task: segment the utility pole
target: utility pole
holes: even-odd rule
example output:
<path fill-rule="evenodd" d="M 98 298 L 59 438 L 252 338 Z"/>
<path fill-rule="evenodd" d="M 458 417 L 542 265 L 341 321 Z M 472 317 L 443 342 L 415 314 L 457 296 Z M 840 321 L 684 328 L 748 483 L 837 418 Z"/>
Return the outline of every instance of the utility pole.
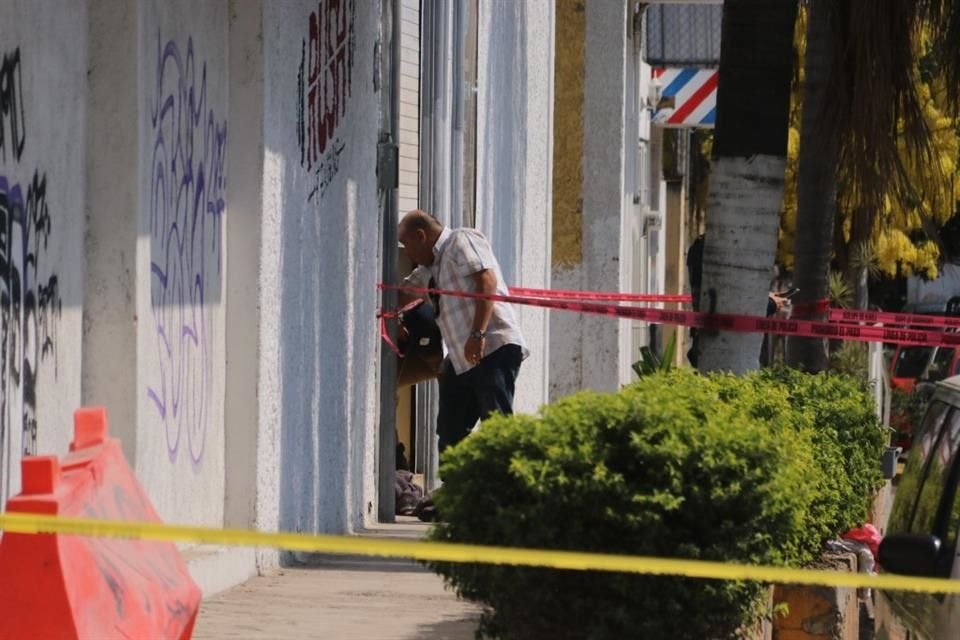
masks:
<path fill-rule="evenodd" d="M 378 185 L 382 201 L 382 254 L 382 283 L 395 284 L 398 280 L 398 239 L 397 234 L 399 201 L 398 182 L 398 148 L 400 85 L 401 0 L 382 0 L 381 15 L 382 33 L 386 42 L 381 47 L 381 60 L 386 63 L 386 72 L 381 74 L 389 83 L 384 92 L 385 102 L 383 127 L 378 146 L 377 163 Z M 378 522 L 393 522 L 395 518 L 394 476 L 396 468 L 396 401 L 397 357 L 386 344 L 381 343 L 380 414 L 377 474 L 378 500 Z M 397 308 L 397 291 L 383 290 L 381 294 L 381 308 L 386 310 Z M 391 339 L 396 344 L 396 325 L 389 322 L 388 329 Z"/>

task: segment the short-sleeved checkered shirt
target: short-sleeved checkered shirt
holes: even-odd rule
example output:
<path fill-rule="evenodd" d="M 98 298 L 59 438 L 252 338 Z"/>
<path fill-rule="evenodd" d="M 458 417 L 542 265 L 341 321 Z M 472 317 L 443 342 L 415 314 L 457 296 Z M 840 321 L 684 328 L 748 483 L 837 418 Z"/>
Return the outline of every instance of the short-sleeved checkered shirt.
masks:
<path fill-rule="evenodd" d="M 452 229 L 444 228 L 433 248 L 434 260 L 433 265 L 417 267 L 405 280 L 408 285 L 426 288 L 432 276 L 438 289 L 476 292 L 477 288 L 472 275 L 485 270 L 492 270 L 497 278 L 497 295 L 510 295 L 498 263 L 492 252 L 489 243 L 482 233 L 472 228 Z M 441 296 L 437 321 L 452 364 L 456 373 L 461 374 L 476 366 L 465 359 L 464 350 L 471 331 L 477 300 L 470 298 Z M 495 302 L 491 319 L 487 327 L 483 356 L 487 355 L 508 344 L 515 344 L 521 347 L 524 359 L 529 354 L 520 331 L 511 305 L 501 302 Z"/>

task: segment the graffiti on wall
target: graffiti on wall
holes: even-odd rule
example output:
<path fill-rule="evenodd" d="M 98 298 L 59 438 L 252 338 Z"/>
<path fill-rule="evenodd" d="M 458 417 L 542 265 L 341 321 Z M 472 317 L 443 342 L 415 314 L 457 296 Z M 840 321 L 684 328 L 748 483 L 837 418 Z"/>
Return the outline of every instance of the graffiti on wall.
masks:
<path fill-rule="evenodd" d="M 16 176 L 21 174 L 21 165 L 26 137 L 20 65 L 20 49 L 3 55 L 0 73 L 0 149 L 4 150 L 0 155 L 0 446 L 3 450 L 2 496 L 8 492 L 11 470 L 12 429 L 22 429 L 21 454 L 36 454 L 38 377 L 43 362 L 50 360 L 56 376 L 56 330 L 63 310 L 50 242 L 54 230 L 47 199 L 47 174 L 38 169 L 32 170 L 32 178 L 21 183 Z"/>
<path fill-rule="evenodd" d="M 157 68 L 151 104 L 152 158 L 150 182 L 149 225 L 151 237 L 151 298 L 159 367 L 155 382 L 146 389 L 165 428 L 166 444 L 171 463 L 181 455 L 189 455 L 194 466 L 203 460 L 213 387 L 212 345 L 215 330 L 210 305 L 212 293 L 222 289 L 222 228 L 225 205 L 227 124 L 208 103 L 206 62 L 198 63 L 192 38 L 188 38 L 185 51 L 174 41 L 162 42 L 158 34 Z"/>
<path fill-rule="evenodd" d="M 314 176 L 315 184 L 307 200 L 321 197 L 339 171 L 339 158 L 345 147 L 337 132 L 344 116 L 351 91 L 355 44 L 355 0 L 320 0 L 316 10 L 309 15 L 308 38 L 303 39 L 298 78 L 297 133 L 301 165 Z"/>
<path fill-rule="evenodd" d="M 19 162 L 25 145 L 25 122 L 22 90 L 22 76 L 20 66 L 20 50 L 16 48 L 13 52 L 3 55 L 0 61 L 0 161 L 7 162 L 8 149 L 14 161 Z"/>

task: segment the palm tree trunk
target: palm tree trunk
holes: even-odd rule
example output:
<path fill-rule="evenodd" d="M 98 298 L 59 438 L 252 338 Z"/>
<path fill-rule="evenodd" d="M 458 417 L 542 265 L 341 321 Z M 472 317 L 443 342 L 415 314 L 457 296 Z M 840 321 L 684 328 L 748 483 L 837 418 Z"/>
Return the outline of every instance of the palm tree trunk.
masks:
<path fill-rule="evenodd" d="M 872 217 L 869 212 L 860 207 L 853 215 L 850 237 L 853 259 L 849 262 L 847 277 L 854 295 L 852 308 L 866 310 L 869 304 L 869 293 L 868 289 L 870 268 L 869 263 L 872 253 L 869 247 L 872 234 Z"/>
<path fill-rule="evenodd" d="M 809 7 L 798 173 L 797 227 L 795 241 L 794 285 L 800 289 L 795 300 L 795 318 L 823 318 L 823 312 L 813 311 L 814 303 L 828 297 L 830 266 L 833 243 L 836 203 L 836 179 L 840 148 L 833 110 L 830 105 L 829 82 L 834 61 L 835 42 L 831 24 L 831 0 L 811 0 Z M 813 338 L 789 338 L 787 348 L 787 364 L 810 371 L 820 371 L 828 368 L 828 348 L 826 340 Z"/>
<path fill-rule="evenodd" d="M 764 315 L 776 252 L 784 179 L 793 52 L 792 45 L 797 6 L 796 0 L 725 0 L 723 12 L 717 119 L 707 210 L 700 307 L 702 311 Z M 702 331 L 697 338 L 698 366 L 702 371 L 728 370 L 740 373 L 757 368 L 762 334 Z"/>

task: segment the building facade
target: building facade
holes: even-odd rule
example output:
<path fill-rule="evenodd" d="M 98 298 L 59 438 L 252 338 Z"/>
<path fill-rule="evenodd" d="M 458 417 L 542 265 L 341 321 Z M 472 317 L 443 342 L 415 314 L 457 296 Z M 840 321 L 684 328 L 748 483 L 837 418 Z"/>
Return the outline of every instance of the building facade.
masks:
<path fill-rule="evenodd" d="M 334 533 L 359 531 L 378 519 L 378 479 L 394 471 L 382 464 L 382 378 L 377 289 L 384 266 L 383 232 L 391 225 L 378 175 L 378 144 L 390 118 L 390 11 L 396 5 L 402 25 L 399 150 L 400 213 L 418 205 L 452 226 L 477 226 L 490 238 L 510 286 L 642 292 L 664 291 L 664 190 L 649 122 L 649 69 L 642 60 L 635 2 L 469 0 L 457 3 L 383 0 L 375 10 L 357 0 L 119 0 L 1 0 L 5 18 L 0 24 L 0 306 L 3 317 L 0 390 L 0 488 L 4 499 L 19 492 L 19 460 L 24 454 L 65 454 L 72 432 L 72 411 L 82 405 L 107 407 L 112 431 L 165 522 L 209 526 Z M 518 313 L 531 353 L 517 384 L 517 410 L 532 412 L 553 398 L 583 388 L 609 390 L 628 380 L 638 348 L 652 341 L 649 326 L 556 313 L 525 306 Z M 197 547 L 183 550 L 207 594 L 279 563 L 277 551 Z M 420 468 L 432 484 L 436 466 L 432 426 L 437 390 L 427 383 L 407 396 L 408 443 L 418 442 Z"/>

